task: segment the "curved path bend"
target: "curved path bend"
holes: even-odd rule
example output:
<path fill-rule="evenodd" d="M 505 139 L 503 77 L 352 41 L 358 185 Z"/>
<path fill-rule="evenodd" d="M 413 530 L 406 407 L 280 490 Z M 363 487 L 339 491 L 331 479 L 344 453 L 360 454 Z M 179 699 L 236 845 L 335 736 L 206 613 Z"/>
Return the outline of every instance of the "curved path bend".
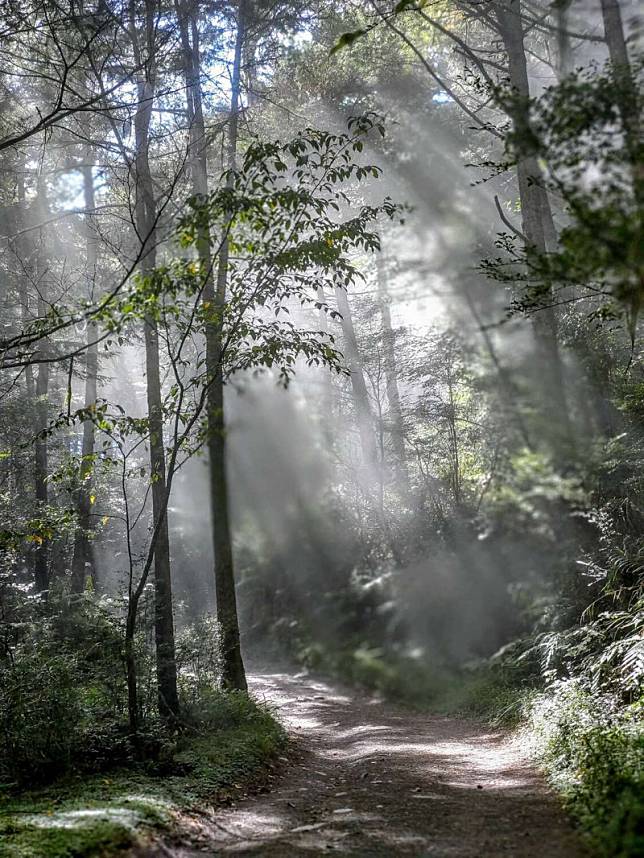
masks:
<path fill-rule="evenodd" d="M 256 697 L 267 702 L 292 734 L 298 735 L 300 751 L 268 792 L 247 798 L 234 805 L 190 820 L 191 844 L 160 848 L 156 854 L 184 858 L 225 855 L 281 857 L 338 854 L 349 856 L 427 856 L 433 858 L 576 858 L 585 854 L 571 825 L 524 750 L 502 732 L 471 721 L 416 713 L 318 679 L 279 673 L 251 676 L 251 688 Z"/>

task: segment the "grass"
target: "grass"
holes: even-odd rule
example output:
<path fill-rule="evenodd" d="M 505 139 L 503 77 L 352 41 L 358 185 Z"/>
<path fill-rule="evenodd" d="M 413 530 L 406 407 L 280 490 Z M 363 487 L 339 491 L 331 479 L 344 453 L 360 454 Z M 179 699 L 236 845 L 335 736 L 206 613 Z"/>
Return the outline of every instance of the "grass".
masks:
<path fill-rule="evenodd" d="M 317 666 L 346 681 L 417 709 L 428 710 L 440 714 L 482 718 L 496 724 L 511 726 L 519 724 L 525 716 L 526 707 L 534 692 L 534 682 L 526 680 L 519 671 L 481 664 L 470 670 L 463 669 L 459 671 L 438 665 L 429 665 L 423 660 L 404 655 L 361 646 L 353 650 L 336 653 L 319 652 Z"/>
<path fill-rule="evenodd" d="M 269 712 L 242 695 L 216 695 L 195 734 L 183 736 L 161 767 L 142 764 L 92 777 L 68 777 L 44 788 L 18 794 L 0 791 L 0 858 L 83 858 L 111 856 L 134 844 L 141 836 L 153 830 L 169 830 L 174 827 L 178 812 L 224 800 L 261 781 L 286 741 L 285 733 Z"/>

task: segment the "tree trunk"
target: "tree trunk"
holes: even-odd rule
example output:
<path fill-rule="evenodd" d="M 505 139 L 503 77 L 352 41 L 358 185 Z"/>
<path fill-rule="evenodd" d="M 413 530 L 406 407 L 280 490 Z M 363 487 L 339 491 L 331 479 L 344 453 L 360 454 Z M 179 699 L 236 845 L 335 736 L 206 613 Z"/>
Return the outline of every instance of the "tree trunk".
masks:
<path fill-rule="evenodd" d="M 637 83 L 634 78 L 629 58 L 618 0 L 601 0 L 601 4 L 605 36 L 616 86 L 615 98 L 620 113 L 625 134 L 625 142 L 632 168 L 635 185 L 635 194 L 637 202 L 641 207 L 644 178 L 644 167 L 641 156 L 640 119 L 640 108 Z"/>
<path fill-rule="evenodd" d="M 630 65 L 622 21 L 620 6 L 618 0 L 601 0 L 601 7 L 606 41 L 611 62 L 615 69 L 626 69 L 630 72 Z"/>
<path fill-rule="evenodd" d="M 48 437 L 42 432 L 48 426 L 48 415 L 50 371 L 50 364 L 47 360 L 50 354 L 50 342 L 45 337 L 41 342 L 37 352 L 38 359 L 45 359 L 38 365 L 35 388 L 34 429 L 35 438 L 34 449 L 34 474 L 35 496 L 39 516 L 46 516 L 49 500 L 47 479 L 48 471 Z M 46 598 L 50 587 L 50 571 L 49 566 L 50 540 L 44 533 L 39 536 L 34 554 L 34 574 L 36 591 Z M 43 319 L 48 311 L 45 300 L 47 289 L 46 237 L 41 229 L 38 244 L 35 250 L 35 274 L 37 282 L 37 314 L 39 319 Z M 38 177 L 38 204 L 46 213 L 48 206 L 42 176 Z"/>
<path fill-rule="evenodd" d="M 19 295 L 22 326 L 25 331 L 31 322 L 29 285 L 29 277 L 27 276 L 28 260 L 31 254 L 31 250 L 24 236 L 19 235 L 11 240 L 11 246 L 16 259 L 12 266 L 16 274 L 17 287 Z M 34 370 L 32 364 L 27 364 L 24 371 L 26 402 L 27 400 L 30 420 L 35 426 L 35 391 Z M 17 184 L 19 204 L 21 208 L 25 207 L 25 186 L 24 181 L 25 159 L 22 155 L 20 162 L 20 167 L 17 174 Z M 35 551 L 31 545 L 25 552 L 24 558 L 27 572 L 35 578 Z M 21 271 L 19 264 L 21 259 L 23 268 Z"/>
<path fill-rule="evenodd" d="M 72 563 L 71 591 L 76 594 L 81 593 L 85 587 L 88 579 L 95 585 L 96 581 L 93 545 L 91 539 L 91 495 L 92 481 L 91 477 L 94 466 L 95 425 L 92 419 L 84 419 L 81 459 L 79 471 L 79 487 L 77 503 L 78 525 L 76 533 Z M 84 157 L 89 161 L 83 164 L 83 177 L 87 258 L 87 281 L 94 293 L 96 281 L 97 253 L 97 237 L 92 224 L 95 208 L 94 182 L 90 154 L 88 151 Z M 85 388 L 85 409 L 95 406 L 97 395 L 98 347 L 97 341 L 97 324 L 89 323 L 87 329 L 86 367 Z"/>
<path fill-rule="evenodd" d="M 644 160 L 642 156 L 642 145 L 640 121 L 641 105 L 637 82 L 634 78 L 628 54 L 619 4 L 618 0 L 601 0 L 601 6 L 605 33 L 615 86 L 615 99 L 620 115 L 624 131 L 624 141 L 630 163 L 634 198 L 640 219 L 644 205 Z M 631 288 L 628 303 L 628 326 L 633 344 L 644 290 L 644 272 L 640 267 L 638 281 Z"/>
<path fill-rule="evenodd" d="M 46 435 L 41 434 L 48 424 L 48 404 L 50 369 L 50 364 L 46 361 L 39 364 L 36 378 L 34 420 L 34 430 L 36 438 L 34 446 L 34 478 L 36 503 L 39 515 L 46 516 L 49 501 L 47 480 L 48 468 L 48 441 Z M 43 534 L 39 538 L 34 555 L 34 572 L 36 591 L 46 597 L 50 586 L 49 565 L 49 538 Z M 44 301 L 39 297 L 38 304 L 38 317 L 43 318 L 46 312 Z M 38 353 L 40 357 L 46 358 L 48 352 L 46 340 Z M 43 289 L 42 279 L 39 284 L 39 292 Z"/>
<path fill-rule="evenodd" d="M 541 254 L 555 249 L 558 240 L 547 192 L 544 186 L 542 173 L 535 155 L 531 150 L 531 132 L 529 112 L 530 88 L 525 53 L 520 0 L 505 0 L 497 8 L 497 20 L 508 57 L 510 82 L 513 92 L 513 101 L 508 112 L 513 123 L 517 150 L 517 175 L 524 234 L 529 248 Z M 573 436 L 565 390 L 563 366 L 559 349 L 557 320 L 552 303 L 552 289 L 545 296 L 545 306 L 535 313 L 533 322 L 535 337 L 543 372 L 543 405 L 556 414 L 559 424 L 553 438 L 557 453 L 572 444 Z"/>
<path fill-rule="evenodd" d="M 389 409 L 388 420 L 390 437 L 395 460 L 395 469 L 398 485 L 406 492 L 409 488 L 409 480 L 406 464 L 406 460 L 404 436 L 404 428 L 398 383 L 397 364 L 395 350 L 395 333 L 392 326 L 390 303 L 387 286 L 386 262 L 379 254 L 377 260 L 377 278 L 378 298 L 383 330 L 383 344 L 384 350 L 386 390 Z"/>
<path fill-rule="evenodd" d="M 318 399 L 319 405 L 319 414 L 322 415 L 321 428 L 328 449 L 332 449 L 334 437 L 333 420 L 333 411 L 334 401 L 332 377 L 329 371 L 323 367 L 320 374 L 321 393 Z M 317 302 L 320 306 L 318 313 L 319 330 L 326 341 L 328 338 L 329 328 L 327 311 L 323 308 L 327 306 L 326 294 L 323 285 L 319 284 L 316 293 Z"/>
<path fill-rule="evenodd" d="M 225 308 L 228 267 L 228 240 L 224 238 L 220 252 L 213 306 L 215 323 L 207 327 L 207 360 L 211 382 L 207 405 L 211 506 L 213 517 L 213 533 L 217 614 L 222 642 L 223 669 L 222 682 L 226 688 L 246 690 L 247 684 L 241 650 L 235 587 L 226 467 L 226 453 L 223 361 L 224 357 L 223 322 Z M 238 20 L 231 89 L 229 132 L 228 169 L 234 168 L 236 162 L 242 55 L 245 33 L 244 0 L 241 0 L 238 10 Z"/>
<path fill-rule="evenodd" d="M 226 689 L 248 690 L 241 648 L 236 595 L 227 481 L 224 394 L 224 320 L 228 271 L 228 241 L 225 234 L 219 251 L 216 284 L 213 277 L 209 235 L 204 232 L 198 238 L 198 251 L 205 278 L 203 299 L 206 310 L 206 364 L 208 381 L 207 404 L 209 470 L 217 617 L 221 638 L 222 664 L 222 684 Z M 179 6 L 182 44 L 184 50 L 188 116 L 190 126 L 191 152 L 190 161 L 194 193 L 200 195 L 208 194 L 207 168 L 202 100 L 198 29 L 194 6 L 187 15 Z M 239 7 L 232 76 L 228 137 L 227 168 L 234 169 L 236 160 L 241 81 L 241 65 L 245 36 L 245 9 L 243 0 Z M 187 28 L 190 18 L 190 36 Z"/>
<path fill-rule="evenodd" d="M 344 342 L 345 355 L 350 373 L 353 399 L 360 440 L 361 451 L 363 464 L 370 470 L 375 468 L 378 462 L 377 445 L 367 387 L 365 381 L 347 293 L 345 289 L 338 286 L 335 291 L 338 309 L 342 318 L 342 327 Z"/>
<path fill-rule="evenodd" d="M 167 718 L 177 715 L 179 710 L 174 634 L 170 554 L 166 501 L 166 471 L 157 321 L 150 315 L 144 323 L 148 418 L 153 517 L 158 532 L 154 555 L 155 625 L 156 663 L 159 713 Z M 148 42 L 147 53 L 150 60 L 146 67 L 145 78 L 138 81 L 138 104 L 134 122 L 136 147 L 135 168 L 135 215 L 137 232 L 143 247 L 138 271 L 144 276 L 149 275 L 156 266 L 157 215 L 153 184 L 149 161 L 149 131 L 155 90 L 154 45 Z M 154 4 L 149 0 L 146 7 L 148 40 L 152 39 L 154 31 L 153 20 Z M 132 20 L 132 33 L 137 65 L 140 59 L 134 20 Z"/>
<path fill-rule="evenodd" d="M 556 28 L 557 42 L 557 55 L 556 70 L 559 81 L 564 79 L 571 69 L 571 42 L 568 30 L 568 11 L 573 0 L 560 0 L 554 6 L 554 16 Z"/>

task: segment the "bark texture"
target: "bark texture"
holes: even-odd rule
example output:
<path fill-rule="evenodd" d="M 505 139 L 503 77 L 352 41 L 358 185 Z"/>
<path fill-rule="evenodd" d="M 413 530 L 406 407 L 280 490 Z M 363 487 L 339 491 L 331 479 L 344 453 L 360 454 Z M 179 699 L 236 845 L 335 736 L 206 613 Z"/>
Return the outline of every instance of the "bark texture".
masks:
<path fill-rule="evenodd" d="M 144 321 L 145 355 L 147 384 L 146 389 L 149 425 L 149 441 L 153 515 L 157 535 L 154 557 L 155 622 L 156 665 L 159 712 L 167 718 L 176 715 L 179 710 L 175 654 L 169 534 L 167 516 L 165 450 L 163 432 L 163 414 L 157 321 L 152 314 Z M 154 45 L 153 41 L 155 6 L 153 0 L 149 0 L 146 5 L 147 61 L 144 74 L 137 82 L 138 104 L 134 122 L 136 150 L 135 163 L 135 210 L 136 228 L 142 248 L 139 270 L 142 275 L 149 275 L 156 265 L 157 211 L 149 159 L 149 131 L 155 92 Z M 134 22 L 132 22 L 132 33 L 137 65 L 141 64 L 141 52 Z"/>
<path fill-rule="evenodd" d="M 94 462 L 95 428 L 92 420 L 86 419 L 83 424 L 83 433 L 77 504 L 78 522 L 73 551 L 71 588 L 73 593 L 81 593 L 89 580 L 96 585 L 96 579 L 93 547 L 91 539 L 91 506 L 92 474 Z M 91 159 L 82 168 L 84 193 L 87 260 L 87 280 L 93 294 L 95 287 L 97 256 L 97 240 L 92 221 L 95 204 L 94 184 Z M 95 406 L 97 395 L 98 352 L 97 335 L 98 331 L 96 323 L 89 323 L 87 329 L 86 368 L 84 405 L 86 409 Z M 87 152 L 86 160 L 90 157 Z"/>
<path fill-rule="evenodd" d="M 203 298 L 206 322 L 206 365 L 208 381 L 207 402 L 209 484 L 211 508 L 217 617 L 221 636 L 222 664 L 222 683 L 226 689 L 247 690 L 246 678 L 241 646 L 236 594 L 226 467 L 227 456 L 226 451 L 224 386 L 225 332 L 224 326 L 228 272 L 228 244 L 227 233 L 222 238 L 216 263 L 216 279 L 213 274 L 214 262 L 208 233 L 202 230 L 197 246 L 204 279 Z M 190 130 L 190 167 L 193 191 L 198 197 L 208 194 L 206 138 L 203 114 L 197 4 L 178 4 L 187 98 L 187 113 Z M 236 159 L 241 86 L 241 68 L 245 42 L 245 5 L 242 1 L 239 6 L 232 74 L 226 167 L 233 170 Z"/>
<path fill-rule="evenodd" d="M 531 144 L 532 134 L 529 112 L 530 89 L 525 50 L 520 0 L 505 0 L 496 7 L 497 23 L 507 54 L 512 97 L 508 112 L 513 123 L 517 156 L 516 168 L 524 234 L 529 249 L 541 254 L 556 249 L 557 235 L 549 199 L 544 184 L 543 176 Z M 543 402 L 553 409 L 558 423 L 553 439 L 559 451 L 571 443 L 573 436 L 565 388 L 564 371 L 558 341 L 557 319 L 553 305 L 552 287 L 548 287 L 541 299 L 544 306 L 534 313 L 533 324 L 538 354 L 543 373 L 542 394 Z"/>

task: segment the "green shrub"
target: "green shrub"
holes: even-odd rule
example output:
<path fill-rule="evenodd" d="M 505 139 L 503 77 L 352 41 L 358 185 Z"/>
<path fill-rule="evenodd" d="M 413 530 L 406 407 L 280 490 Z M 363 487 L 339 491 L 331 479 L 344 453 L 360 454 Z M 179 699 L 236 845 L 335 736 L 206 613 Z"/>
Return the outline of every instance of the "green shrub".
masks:
<path fill-rule="evenodd" d="M 71 770 L 97 771 L 126 761 L 131 753 L 127 733 L 125 680 L 118 623 L 89 600 L 73 609 L 52 600 L 46 615 L 33 618 L 22 627 L 20 636 L 0 661 L 0 775 L 3 781 L 32 784 L 45 781 Z"/>
<path fill-rule="evenodd" d="M 222 663 L 219 626 L 215 617 L 207 614 L 198 618 L 178 631 L 176 637 L 176 657 L 179 692 L 182 706 L 190 710 L 198 709 L 202 696 L 208 698 L 212 690 L 219 687 Z"/>
<path fill-rule="evenodd" d="M 185 721 L 203 731 L 212 731 L 233 729 L 249 722 L 264 718 L 265 714 L 263 709 L 256 704 L 245 692 L 235 691 L 224 692 L 220 689 L 204 687 L 198 701 L 190 708 L 184 708 L 183 715 Z"/>
<path fill-rule="evenodd" d="M 432 707 L 437 712 L 480 718 L 496 725 L 515 726 L 522 722 L 525 716 L 526 708 L 536 692 L 532 683 L 527 681 L 520 684 L 492 666 L 486 665 L 462 673 L 452 678 Z"/>
<path fill-rule="evenodd" d="M 2 745 L 0 756 L 0 769 L 4 778 L 26 780 L 38 780 L 67 769 L 78 752 L 78 725 L 82 718 L 82 709 L 76 688 L 77 670 L 73 660 L 63 656 L 44 658 L 37 652 L 18 657 L 13 664 L 0 670 L 0 730 Z"/>
<path fill-rule="evenodd" d="M 559 682 L 533 705 L 529 725 L 537 741 L 537 748 L 554 785 L 562 794 L 570 810 L 589 834 L 598 850 L 603 854 L 623 858 L 644 854 L 644 734 L 641 703 L 627 708 L 618 707 L 614 698 L 591 695 L 577 681 Z"/>

